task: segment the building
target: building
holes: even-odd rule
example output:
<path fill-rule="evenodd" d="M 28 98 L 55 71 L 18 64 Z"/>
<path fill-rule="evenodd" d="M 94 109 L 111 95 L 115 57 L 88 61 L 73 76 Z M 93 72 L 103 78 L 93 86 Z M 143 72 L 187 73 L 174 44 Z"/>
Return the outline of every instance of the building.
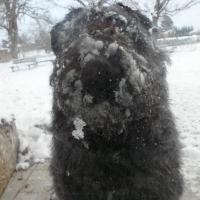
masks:
<path fill-rule="evenodd" d="M 7 40 L 2 40 L 0 43 L 0 62 L 7 62 L 11 60 L 11 57 L 8 46 L 9 46 L 9 44 Z"/>
<path fill-rule="evenodd" d="M 5 62 L 7 62 L 11 60 L 11 56 L 9 50 L 6 48 L 1 48 L 0 46 L 0 63 Z"/>

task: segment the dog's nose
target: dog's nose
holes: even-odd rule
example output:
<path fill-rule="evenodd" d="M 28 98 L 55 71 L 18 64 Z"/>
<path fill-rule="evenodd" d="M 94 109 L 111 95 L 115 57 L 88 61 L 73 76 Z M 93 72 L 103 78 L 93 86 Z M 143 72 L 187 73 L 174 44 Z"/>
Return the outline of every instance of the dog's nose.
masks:
<path fill-rule="evenodd" d="M 88 93 L 93 96 L 94 100 L 98 101 L 107 100 L 112 100 L 114 97 L 114 92 L 118 86 L 122 75 L 121 69 L 117 66 L 115 66 L 111 65 L 108 61 L 100 58 L 101 59 L 97 59 L 89 61 L 84 67 L 81 76 L 81 78 L 83 86 L 83 92 Z"/>

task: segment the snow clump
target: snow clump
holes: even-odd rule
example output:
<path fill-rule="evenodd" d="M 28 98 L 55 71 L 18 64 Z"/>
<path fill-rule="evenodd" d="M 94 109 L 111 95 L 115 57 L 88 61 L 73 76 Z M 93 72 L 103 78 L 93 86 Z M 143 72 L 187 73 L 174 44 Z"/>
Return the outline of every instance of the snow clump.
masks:
<path fill-rule="evenodd" d="M 82 139 L 84 138 L 84 134 L 83 129 L 85 125 L 86 127 L 86 124 L 83 120 L 79 118 L 75 118 L 74 123 L 73 121 L 75 128 L 75 129 L 72 133 L 73 137 L 78 140 Z"/>

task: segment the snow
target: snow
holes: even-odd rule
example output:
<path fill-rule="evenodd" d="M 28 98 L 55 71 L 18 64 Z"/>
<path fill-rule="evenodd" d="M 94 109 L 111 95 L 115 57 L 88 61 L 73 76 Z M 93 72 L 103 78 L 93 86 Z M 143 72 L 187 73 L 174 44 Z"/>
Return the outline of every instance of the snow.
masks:
<path fill-rule="evenodd" d="M 137 63 L 136 65 L 136 60 L 134 60 L 134 59 L 130 53 L 126 51 L 125 50 L 123 47 L 119 47 L 123 54 L 123 58 L 122 63 L 127 75 L 129 81 L 132 86 L 139 91 L 140 91 L 143 86 L 144 88 L 145 80 L 145 74 L 141 72 L 140 68 L 139 70 Z"/>
<path fill-rule="evenodd" d="M 83 102 L 86 104 L 92 104 L 93 102 L 93 98 L 95 97 L 90 96 L 92 95 L 86 94 L 83 98 Z"/>
<path fill-rule="evenodd" d="M 164 47 L 167 46 L 172 46 L 185 45 L 189 45 L 193 43 L 196 44 L 194 43 L 199 43 L 200 41 L 200 35 L 191 35 L 193 36 L 189 36 L 177 37 L 167 38 L 159 39 L 158 42 L 161 47 L 164 46 Z"/>
<path fill-rule="evenodd" d="M 100 54 L 100 50 L 104 47 L 104 45 L 102 41 L 95 40 L 92 38 L 88 36 L 86 36 L 83 40 L 80 46 L 80 54 L 83 61 L 84 59 L 84 63 L 90 61 L 90 59 L 89 58 L 91 58 L 92 60 L 92 56 L 90 55 L 98 55 Z M 85 57 L 88 56 L 89 53 L 89 57 Z M 84 35 L 83 36 L 84 38 Z"/>
<path fill-rule="evenodd" d="M 44 51 L 46 50 L 33 50 L 35 51 L 24 52 L 20 52 L 19 54 L 19 58 L 22 58 L 27 57 L 25 58 L 30 57 L 37 57 L 37 59 L 43 58 L 41 59 L 50 58 L 48 57 L 52 58 L 53 54 L 53 52 L 49 52 L 48 54 Z"/>
<path fill-rule="evenodd" d="M 177 125 L 180 132 L 181 139 L 182 145 L 183 167 L 183 171 L 185 178 L 186 186 L 188 191 L 195 196 L 194 200 L 200 199 L 200 193 L 199 189 L 200 185 L 200 61 L 199 57 L 200 53 L 200 44 L 194 44 L 196 45 L 183 46 L 177 47 L 172 55 L 172 66 L 168 68 L 169 73 L 168 78 L 170 93 L 171 106 L 174 114 L 176 118 Z"/>
<path fill-rule="evenodd" d="M 119 48 L 119 44 L 115 41 L 116 42 L 111 43 L 108 47 L 106 54 L 107 57 L 109 57 L 115 54 Z"/>
<path fill-rule="evenodd" d="M 176 37 L 162 38 L 158 40 L 161 41 L 165 41 L 180 40 L 186 40 L 187 39 L 191 41 L 196 41 L 200 39 L 200 36 L 198 35 L 191 35 L 193 36 L 188 36 Z"/>
<path fill-rule="evenodd" d="M 29 168 L 30 167 L 30 163 L 28 162 L 20 162 L 22 163 L 18 163 L 16 167 L 17 172 L 18 171 L 21 170 L 25 170 Z"/>
<path fill-rule="evenodd" d="M 109 17 L 116 15 L 118 15 L 118 13 L 113 11 L 109 11 L 111 12 L 107 12 L 105 16 L 108 18 Z"/>
<path fill-rule="evenodd" d="M 52 70 L 52 64 L 49 62 L 40 63 L 37 67 L 30 70 L 26 70 L 14 72 L 11 72 L 10 67 L 12 63 L 8 63 L 0 64 L 0 118 L 4 118 L 10 120 L 11 118 L 15 118 L 17 127 L 19 134 L 20 143 L 19 156 L 19 165 L 16 167 L 19 169 L 23 169 L 30 164 L 28 163 L 36 162 L 40 162 L 50 157 L 50 151 L 51 135 L 46 131 L 40 128 L 37 128 L 36 125 L 42 125 L 50 123 L 51 101 L 52 97 L 51 90 L 49 84 L 49 77 Z"/>
<path fill-rule="evenodd" d="M 128 19 L 127 21 L 126 17 L 123 16 L 118 14 L 117 12 L 113 11 L 109 11 L 105 16 L 106 18 L 113 17 L 114 17 L 115 20 L 119 20 L 123 22 L 125 24 L 129 23 L 128 22 Z"/>
<path fill-rule="evenodd" d="M 74 123 L 75 129 L 76 130 L 72 131 L 72 134 L 75 139 L 80 140 L 78 139 L 83 139 L 84 138 L 84 134 L 83 129 L 85 125 L 86 127 L 86 124 L 82 119 L 78 118 L 76 118 L 73 123 Z"/>
<path fill-rule="evenodd" d="M 116 91 L 115 94 L 115 101 L 124 106 L 127 107 L 131 106 L 133 101 L 131 94 L 127 91 L 127 86 L 126 79 L 124 78 L 122 78 L 119 84 L 119 91 Z"/>
<path fill-rule="evenodd" d="M 128 21 L 124 16 L 120 15 L 118 16 L 120 20 L 124 22 L 126 25 L 128 22 Z"/>
<path fill-rule="evenodd" d="M 20 144 L 19 155 L 20 161 L 16 169 L 25 169 L 31 165 L 31 162 L 41 162 L 50 157 L 51 134 L 35 125 L 42 125 L 50 123 L 51 115 L 52 92 L 49 83 L 49 79 L 52 69 L 52 63 L 45 63 L 41 64 L 37 67 L 30 70 L 13 72 L 9 69 L 10 63 L 0 64 L 0 118 L 15 118 L 17 127 L 19 131 Z M 191 44 L 191 45 L 176 47 L 174 51 L 171 55 L 173 65 L 168 67 L 168 77 L 171 107 L 174 114 L 180 135 L 182 146 L 182 155 L 183 165 L 182 169 L 185 179 L 187 192 L 195 197 L 191 200 L 196 200 L 200 199 L 200 193 L 199 189 L 200 183 L 200 61 L 199 57 L 200 53 L 200 44 Z M 86 123 L 77 117 L 75 121 L 74 120 L 75 129 L 73 133 L 74 137 L 80 139 L 84 137 L 83 128 Z M 116 94 L 121 102 L 124 98 L 129 98 L 129 95 L 124 92 L 126 85 L 122 81 L 120 93 Z M 96 42 L 92 47 L 96 46 Z M 129 114 L 127 110 L 127 115 Z"/>

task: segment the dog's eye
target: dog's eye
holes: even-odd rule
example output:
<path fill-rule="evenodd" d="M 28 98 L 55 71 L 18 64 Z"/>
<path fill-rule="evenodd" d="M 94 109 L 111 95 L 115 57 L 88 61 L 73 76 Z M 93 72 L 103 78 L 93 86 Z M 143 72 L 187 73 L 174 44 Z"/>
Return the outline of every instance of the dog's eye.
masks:
<path fill-rule="evenodd" d="M 128 22 L 126 18 L 127 17 L 125 17 L 121 15 L 114 15 L 106 17 L 106 20 L 109 21 L 118 26 L 125 26 Z"/>
<path fill-rule="evenodd" d="M 87 104 L 92 104 L 94 101 L 94 97 L 92 95 L 88 94 L 87 94 L 85 96 L 84 94 L 83 100 L 84 104 L 89 105 Z"/>

